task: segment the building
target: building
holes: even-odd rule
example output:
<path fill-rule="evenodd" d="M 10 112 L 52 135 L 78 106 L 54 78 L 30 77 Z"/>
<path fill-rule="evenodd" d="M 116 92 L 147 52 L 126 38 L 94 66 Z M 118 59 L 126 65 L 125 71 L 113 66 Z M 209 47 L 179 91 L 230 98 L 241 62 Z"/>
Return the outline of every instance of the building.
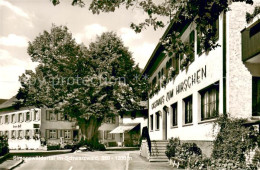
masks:
<path fill-rule="evenodd" d="M 24 107 L 17 110 L 13 107 L 14 101 L 17 99 L 14 97 L 0 105 L 0 135 L 6 135 L 8 138 L 9 149 L 42 149 L 44 145 L 51 145 L 71 143 L 78 140 L 79 134 L 75 121 L 73 121 L 67 116 L 60 113 L 54 113 L 53 109 L 42 108 L 28 107 Z"/>
<path fill-rule="evenodd" d="M 213 139 L 214 141 L 213 125 L 218 116 L 224 113 L 230 114 L 231 117 L 236 117 L 245 118 L 252 124 L 256 124 L 259 129 L 260 111 L 260 23 L 259 15 L 255 17 L 251 23 L 247 24 L 246 19 L 246 12 L 253 13 L 255 6 L 259 5 L 259 1 L 255 1 L 253 5 L 237 2 L 230 3 L 230 11 L 222 12 L 214 25 L 218 31 L 216 37 L 220 46 L 213 50 L 207 53 L 201 53 L 197 37 L 196 24 L 192 21 L 183 21 L 180 23 L 171 23 L 162 38 L 174 31 L 180 32 L 182 41 L 188 41 L 193 43 L 194 54 L 192 59 L 185 63 L 184 56 L 175 56 L 171 58 L 165 56 L 163 52 L 163 47 L 160 42 L 156 47 L 153 53 L 145 67 L 143 74 L 149 76 L 149 82 L 152 88 L 149 92 L 149 120 L 148 124 L 150 139 L 160 141 L 166 140 L 172 137 L 179 137 L 182 142 L 194 142 L 201 148 L 204 154 L 210 155 Z"/>
<path fill-rule="evenodd" d="M 99 136 L 100 142 L 106 145 L 107 146 L 137 146 L 139 145 L 139 141 L 141 134 L 143 126 L 147 126 L 147 120 L 148 110 L 135 110 L 137 111 L 132 111 L 124 112 L 124 114 L 117 116 L 109 118 L 105 118 L 102 123 L 102 124 L 99 128 Z"/>

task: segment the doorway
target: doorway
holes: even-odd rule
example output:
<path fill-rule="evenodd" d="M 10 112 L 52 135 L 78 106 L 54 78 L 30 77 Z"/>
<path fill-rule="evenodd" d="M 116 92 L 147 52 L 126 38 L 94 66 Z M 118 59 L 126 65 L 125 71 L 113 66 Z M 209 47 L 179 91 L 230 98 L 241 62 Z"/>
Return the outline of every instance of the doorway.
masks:
<path fill-rule="evenodd" d="M 162 120 L 163 124 L 163 130 L 162 128 L 163 132 L 163 135 L 162 140 L 167 140 L 167 119 L 168 107 L 166 106 L 164 106 L 163 111 L 163 117 L 162 115 L 163 118 L 163 122 Z"/>

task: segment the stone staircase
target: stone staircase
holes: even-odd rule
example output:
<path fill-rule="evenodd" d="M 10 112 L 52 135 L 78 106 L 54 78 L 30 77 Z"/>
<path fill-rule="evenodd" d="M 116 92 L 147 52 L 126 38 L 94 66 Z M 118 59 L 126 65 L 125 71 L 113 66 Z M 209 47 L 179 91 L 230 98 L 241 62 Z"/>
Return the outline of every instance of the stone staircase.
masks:
<path fill-rule="evenodd" d="M 152 162 L 167 162 L 168 160 L 167 156 L 165 155 L 166 147 L 168 143 L 168 141 L 166 140 L 152 140 L 151 143 L 151 155 L 149 157 L 149 161 Z"/>

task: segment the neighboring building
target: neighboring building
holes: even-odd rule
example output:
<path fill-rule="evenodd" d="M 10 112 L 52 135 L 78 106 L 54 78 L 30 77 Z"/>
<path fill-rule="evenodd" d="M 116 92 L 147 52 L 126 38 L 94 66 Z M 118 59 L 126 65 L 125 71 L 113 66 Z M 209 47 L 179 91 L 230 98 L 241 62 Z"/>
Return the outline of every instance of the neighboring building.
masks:
<path fill-rule="evenodd" d="M 79 135 L 78 133 L 78 129 L 74 121 L 73 121 L 67 116 L 60 113 L 55 114 L 52 109 L 39 108 L 31 107 L 25 107 L 15 110 L 12 105 L 17 98 L 14 97 L 0 105 L 0 135 L 6 135 L 8 138 L 9 149 L 40 149 L 42 145 L 51 144 L 56 144 L 71 143 L 76 140 L 78 140 Z"/>
<path fill-rule="evenodd" d="M 140 142 L 140 139 L 142 132 L 143 127 L 147 126 L 148 109 L 144 110 L 129 111 L 124 113 L 123 115 L 119 116 L 119 123 L 118 127 L 117 127 L 110 132 L 112 134 L 120 134 L 120 142 L 119 140 L 120 145 L 125 146 L 139 146 Z"/>
<path fill-rule="evenodd" d="M 113 117 L 105 118 L 102 123 L 98 130 L 99 130 L 99 137 L 100 143 L 105 144 L 107 146 L 116 146 L 117 144 L 120 140 L 120 135 L 118 134 L 112 134 L 110 133 L 113 129 L 117 127 L 119 123 L 119 119 L 118 116 Z"/>
<path fill-rule="evenodd" d="M 177 31 L 181 33 L 181 37 L 183 41 L 191 41 L 194 45 L 194 53 L 193 58 L 186 67 L 183 58 L 185 56 L 176 56 L 172 58 L 164 57 L 162 44 L 158 43 L 142 74 L 149 76 L 149 82 L 152 88 L 149 92 L 149 123 L 148 121 L 150 140 L 166 140 L 172 137 L 179 137 L 181 141 L 198 143 L 198 145 L 206 155 L 210 155 L 213 139 L 214 141 L 213 126 L 214 122 L 218 116 L 224 113 L 228 113 L 232 117 L 236 117 L 247 118 L 250 123 L 255 124 L 259 127 L 260 113 L 260 19 L 256 18 L 251 24 L 246 24 L 246 12 L 253 13 L 255 6 L 260 4 L 256 1 L 253 5 L 248 5 L 244 3 L 235 2 L 230 5 L 231 10 L 224 13 L 223 11 L 214 25 L 218 29 L 216 37 L 220 46 L 206 54 L 200 52 L 201 47 L 198 44 L 196 25 L 193 21 L 183 21 L 180 23 L 171 23 L 163 36 L 164 38 L 173 31 Z"/>
<path fill-rule="evenodd" d="M 120 116 L 116 116 L 112 118 L 106 118 L 104 119 L 102 124 L 99 128 L 99 136 L 100 142 L 106 145 L 107 146 L 138 146 L 142 128 L 147 125 L 147 119 L 148 111 L 146 110 L 141 110 L 143 111 L 124 112 L 124 114 Z"/>

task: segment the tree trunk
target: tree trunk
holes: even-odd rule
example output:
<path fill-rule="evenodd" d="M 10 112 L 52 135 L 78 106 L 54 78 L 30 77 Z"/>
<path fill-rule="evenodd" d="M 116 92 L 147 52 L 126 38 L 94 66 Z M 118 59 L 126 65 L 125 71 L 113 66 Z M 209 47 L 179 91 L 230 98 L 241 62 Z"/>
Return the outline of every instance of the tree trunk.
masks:
<path fill-rule="evenodd" d="M 85 140 L 85 139 L 98 142 L 99 138 L 98 140 L 99 133 L 98 135 L 98 128 L 101 126 L 102 120 L 103 119 L 97 118 L 94 116 L 89 116 L 91 117 L 87 120 L 83 118 L 79 118 L 78 121 L 79 125 L 82 135 L 83 139 Z"/>

